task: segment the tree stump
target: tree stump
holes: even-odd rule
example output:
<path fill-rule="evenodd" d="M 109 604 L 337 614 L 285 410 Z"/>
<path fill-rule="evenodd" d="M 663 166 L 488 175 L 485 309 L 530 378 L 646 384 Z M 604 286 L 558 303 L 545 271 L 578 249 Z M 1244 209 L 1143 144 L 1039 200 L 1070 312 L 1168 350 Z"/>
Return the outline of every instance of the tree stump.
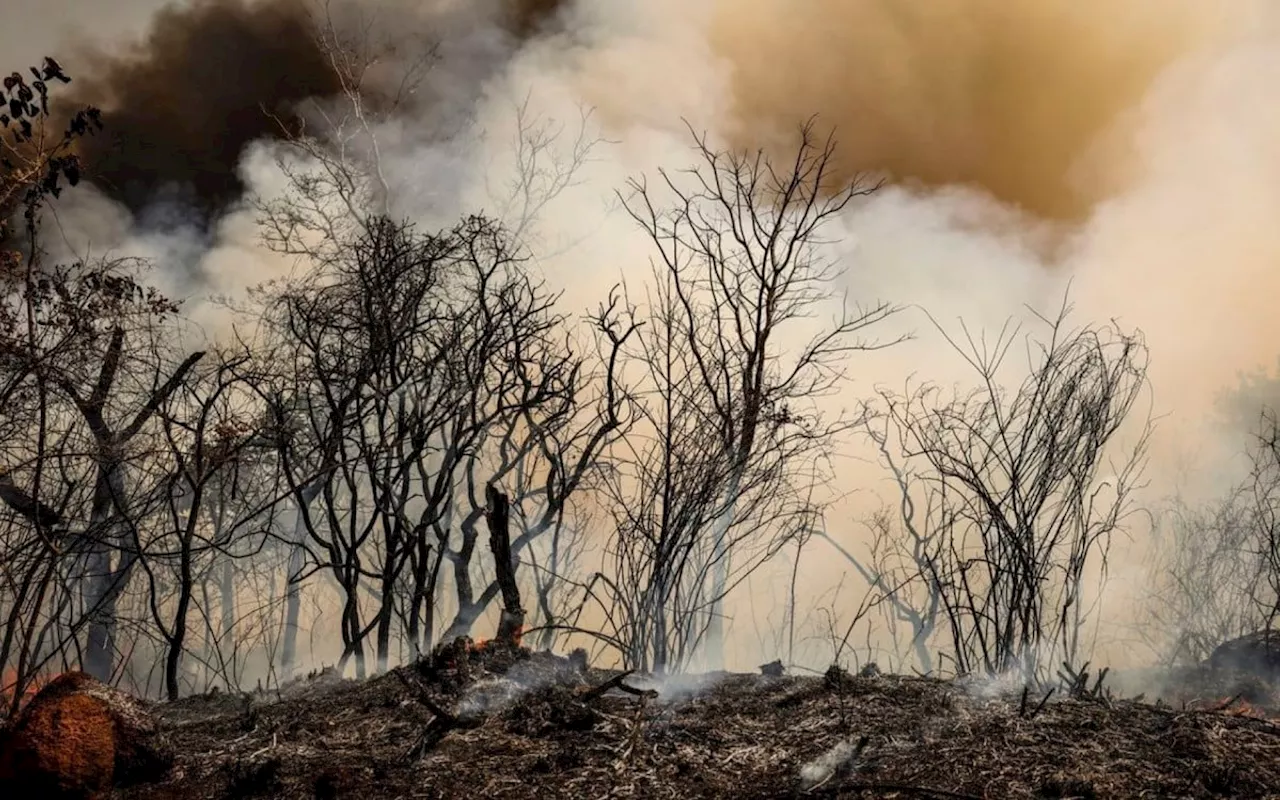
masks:
<path fill-rule="evenodd" d="M 512 555 L 509 526 L 509 498 L 494 486 L 489 486 L 487 490 L 488 509 L 486 514 L 490 535 L 490 545 L 495 561 L 496 581 L 501 591 L 503 605 L 496 640 L 511 645 L 519 646 L 525 620 L 525 616 L 515 572 L 515 562 Z"/>
<path fill-rule="evenodd" d="M 154 718 L 135 700 L 79 671 L 60 675 L 42 689 L 19 714 L 0 742 L 0 796 L 89 800 L 107 797 L 113 788 L 162 779 L 173 763 L 173 755 Z"/>

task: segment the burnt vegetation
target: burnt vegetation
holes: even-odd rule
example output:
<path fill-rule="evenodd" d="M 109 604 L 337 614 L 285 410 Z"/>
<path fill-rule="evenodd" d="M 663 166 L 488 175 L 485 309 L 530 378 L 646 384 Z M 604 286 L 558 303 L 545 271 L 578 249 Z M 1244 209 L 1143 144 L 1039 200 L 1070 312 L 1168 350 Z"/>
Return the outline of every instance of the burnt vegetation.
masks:
<path fill-rule="evenodd" d="M 567 143 L 519 108 L 518 176 L 494 215 L 475 211 L 434 229 L 410 220 L 380 159 L 378 129 L 398 108 L 375 49 L 352 47 L 334 19 L 225 3 L 165 13 L 145 60 L 111 63 L 83 93 L 52 97 L 70 78 L 54 60 L 4 79 L 0 126 L 0 664 L 7 725 L 0 745 L 62 781 L 58 733 L 31 737 L 71 680 L 53 676 L 73 674 L 105 728 L 85 731 L 105 765 L 115 753 L 103 683 L 144 699 L 171 768 L 118 797 L 599 796 L 607 787 L 634 796 L 1114 797 L 1139 795 L 1264 797 L 1278 792 L 1280 644 L 1269 635 L 1280 607 L 1280 423 L 1268 412 L 1257 427 L 1248 479 L 1214 501 L 1138 506 L 1151 421 L 1142 415 L 1148 354 L 1139 332 L 1074 320 L 1069 304 L 989 336 L 939 325 L 931 333 L 971 370 L 967 384 L 879 389 L 832 416 L 828 399 L 849 396 L 859 356 L 903 342 L 892 302 L 838 296 L 844 265 L 829 254 L 833 222 L 879 187 L 836 178 L 834 143 L 802 125 L 790 160 L 720 149 L 690 128 L 694 167 L 631 180 L 617 199 L 650 248 L 652 271 L 640 284 L 620 284 L 587 313 L 569 307 L 538 270 L 537 217 L 599 144 L 587 124 Z M 285 191 L 250 200 L 265 247 L 299 266 L 228 304 L 234 332 L 213 338 L 148 282 L 152 264 L 125 257 L 53 262 L 44 248 L 52 209 L 83 173 L 134 208 L 157 196 L 156 177 L 189 187 L 211 211 L 244 193 L 233 172 L 246 142 L 278 136 Z M 1090 662 L 1112 538 L 1142 530 L 1160 543 L 1148 576 L 1152 613 L 1139 634 L 1163 670 L 1134 691 Z M 760 675 L 728 674 L 730 599 L 770 569 L 790 579 Z M 837 450 L 853 439 L 869 445 L 892 489 L 861 548 L 831 517 Z M 253 50 L 247 89 L 166 103 L 170 65 L 189 77 L 228 40 Z M 842 558 L 863 594 L 820 609 L 797 608 L 802 556 Z M 554 19 L 559 3 L 508 3 L 504 24 L 512 37 L 534 36 Z M 242 109 L 270 59 L 307 67 Z M 291 114 L 316 95 L 342 111 L 317 128 Z M 153 147 L 156 107 L 189 139 Z M 408 95 L 430 60 L 400 58 Z M 99 771 L 76 778 L 97 792 L 114 780 Z M 213 115 L 235 128 L 225 140 L 206 130 Z M 0 780 L 24 780 L 15 755 Z"/>

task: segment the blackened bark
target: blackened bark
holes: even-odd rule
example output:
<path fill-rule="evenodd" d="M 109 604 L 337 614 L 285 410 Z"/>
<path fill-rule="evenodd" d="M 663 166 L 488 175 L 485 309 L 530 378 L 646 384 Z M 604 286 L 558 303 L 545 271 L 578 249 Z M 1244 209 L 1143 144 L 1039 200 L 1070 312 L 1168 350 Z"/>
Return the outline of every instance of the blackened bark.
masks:
<path fill-rule="evenodd" d="M 509 525 L 509 498 L 494 486 L 489 486 L 486 493 L 488 502 L 487 520 L 490 533 L 490 546 L 494 556 L 496 577 L 503 599 L 503 609 L 498 628 L 497 640 L 517 644 L 524 625 L 525 615 L 515 574 L 515 565 L 512 558 Z"/>

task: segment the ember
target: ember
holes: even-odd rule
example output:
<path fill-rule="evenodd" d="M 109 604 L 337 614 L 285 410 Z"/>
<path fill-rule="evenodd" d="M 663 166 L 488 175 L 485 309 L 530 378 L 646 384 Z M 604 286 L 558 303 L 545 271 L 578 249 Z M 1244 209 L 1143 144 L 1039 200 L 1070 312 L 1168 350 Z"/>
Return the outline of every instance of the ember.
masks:
<path fill-rule="evenodd" d="M 1216 712 L 1231 716 L 1273 721 L 1280 721 L 1280 713 L 1249 701 L 1238 696 L 1203 702 L 1193 702 L 1188 704 L 1189 710 Z"/>
<path fill-rule="evenodd" d="M 513 638 L 510 642 L 504 643 L 498 638 L 477 638 L 471 641 L 470 648 L 473 652 L 480 652 L 488 650 L 500 645 L 504 645 L 520 649 L 523 635 L 526 630 L 527 626 L 520 626 L 516 631 Z"/>

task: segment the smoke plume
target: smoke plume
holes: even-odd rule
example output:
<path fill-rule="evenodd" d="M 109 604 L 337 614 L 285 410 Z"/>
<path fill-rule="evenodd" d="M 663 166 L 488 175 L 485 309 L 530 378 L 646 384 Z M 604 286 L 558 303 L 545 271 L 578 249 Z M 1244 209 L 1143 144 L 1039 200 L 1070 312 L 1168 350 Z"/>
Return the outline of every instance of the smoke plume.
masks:
<path fill-rule="evenodd" d="M 239 198 L 246 189 L 237 170 L 247 144 L 298 132 L 301 121 L 297 106 L 304 100 L 334 96 L 344 89 L 323 41 L 360 46 L 357 35 L 387 38 L 397 55 L 429 57 L 440 36 L 438 11 L 408 3 L 361 3 L 356 0 L 341 0 L 323 8 L 303 0 L 201 0 L 191 5 L 170 5 L 157 12 L 144 39 L 121 49 L 104 48 L 76 59 L 77 80 L 67 105 L 93 104 L 104 110 L 105 131 L 82 145 L 88 175 L 106 194 L 136 213 L 158 202 L 179 202 L 210 218 Z M 469 12 L 474 26 L 495 24 L 512 37 L 531 37 L 551 20 L 561 0 L 508 0 L 492 8 Z M 362 86 L 367 92 L 394 91 L 373 81 Z"/>
<path fill-rule="evenodd" d="M 1215 20 L 1222 12 L 1195 1 L 1151 2 L 1144 0 L 1036 0 L 1014 3 L 992 0 L 750 0 L 720 4 L 711 32 L 712 42 L 731 64 L 735 140 L 748 145 L 814 114 L 838 131 L 845 167 L 938 187 L 959 184 L 979 187 L 1002 201 L 1050 217 L 1080 218 L 1106 193 L 1109 174 L 1088 174 L 1090 156 L 1123 127 L 1165 67 L 1215 36 Z"/>
<path fill-rule="evenodd" d="M 717 143 L 782 150 L 800 123 L 811 117 L 835 132 L 842 169 L 891 179 L 886 189 L 851 207 L 832 235 L 853 298 L 921 305 L 941 321 L 991 329 L 1027 305 L 1052 311 L 1069 282 L 1079 321 L 1111 319 L 1143 330 L 1152 351 L 1153 408 L 1163 431 L 1153 451 L 1153 497 L 1171 486 L 1171 475 L 1189 462 L 1205 486 L 1220 478 L 1210 457 L 1230 448 L 1206 417 L 1242 372 L 1273 365 L 1280 350 L 1280 271 L 1280 11 L 1268 0 L 654 0 L 647 2 L 382 0 L 377 28 L 402 60 L 432 44 L 440 67 L 427 99 L 407 104 L 379 134 L 397 186 L 433 188 L 448 179 L 458 214 L 493 208 L 493 190 L 510 177 L 516 108 L 559 125 L 591 106 L 601 141 L 570 186 L 543 209 L 538 228 L 545 243 L 538 265 L 559 288 L 570 312 L 595 306 L 621 274 L 641 285 L 649 275 L 648 244 L 610 202 L 626 177 L 688 165 L 691 155 L 681 116 Z M 83 88 L 74 99 L 104 106 L 107 134 L 86 149 L 89 173 L 106 194 L 135 214 L 161 198 L 184 198 L 215 221 L 215 247 L 201 252 L 201 277 L 226 293 L 263 278 L 251 219 L 226 210 L 248 189 L 266 194 L 281 186 L 269 143 L 281 130 L 262 110 L 295 127 L 300 102 L 340 91 L 317 35 L 316 4 L 299 0 L 207 0 L 162 10 L 139 43 L 122 48 L 112 41 L 79 62 L 54 50 Z M 865 397 L 874 383 L 898 384 L 911 372 L 944 383 L 971 376 L 917 315 L 918 342 L 858 359 L 850 396 Z M 435 132 L 444 107 L 467 107 L 478 135 L 445 153 Z M 883 471 L 842 460 L 839 493 L 875 486 Z M 837 561 L 814 556 L 804 578 L 816 596 L 839 581 Z M 338 31 L 357 36 L 369 2 L 333 0 Z M 858 527 L 833 523 L 832 535 L 856 541 Z M 866 508 L 834 509 L 830 519 L 854 520 Z M 393 85 L 392 70 L 370 84 L 375 95 Z M 746 652 L 744 665 L 779 653 Z"/>

